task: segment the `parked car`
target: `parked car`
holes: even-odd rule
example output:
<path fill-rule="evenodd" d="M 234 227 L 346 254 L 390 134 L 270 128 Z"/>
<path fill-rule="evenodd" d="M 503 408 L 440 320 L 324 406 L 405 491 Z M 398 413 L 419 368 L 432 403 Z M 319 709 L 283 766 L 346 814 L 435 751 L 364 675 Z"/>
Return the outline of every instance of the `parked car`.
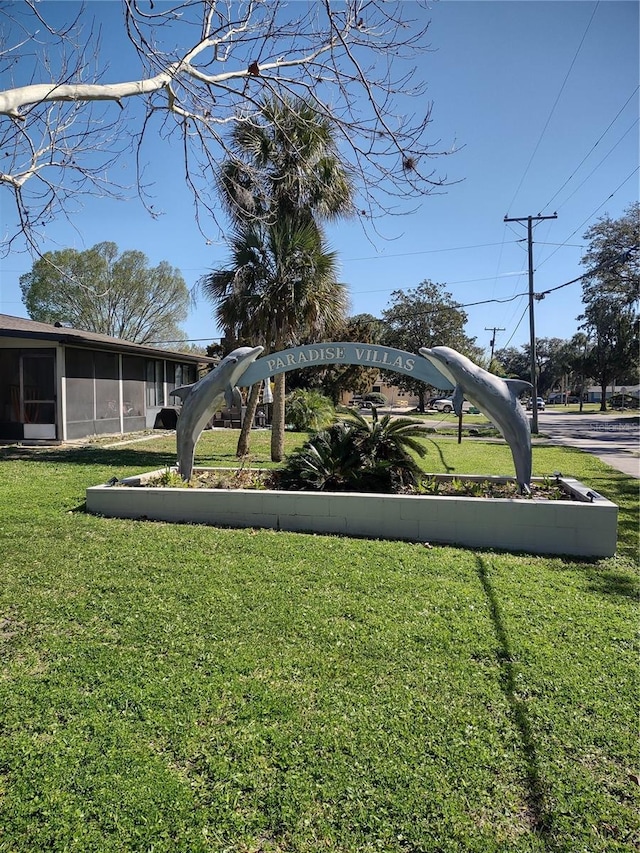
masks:
<path fill-rule="evenodd" d="M 431 407 L 436 410 L 445 413 L 451 413 L 454 409 L 452 396 L 447 398 L 437 399 L 433 402 Z M 472 406 L 469 402 L 465 400 L 462 405 L 463 413 L 470 413 Z"/>
<path fill-rule="evenodd" d="M 574 404 L 579 403 L 579 397 L 574 395 L 567 395 L 563 393 L 558 393 L 549 395 L 547 403 L 551 405 L 555 405 Z"/>
<path fill-rule="evenodd" d="M 545 400 L 541 397 L 537 397 L 537 411 L 545 411 Z M 528 411 L 533 409 L 533 401 L 530 397 L 526 404 L 526 408 Z"/>

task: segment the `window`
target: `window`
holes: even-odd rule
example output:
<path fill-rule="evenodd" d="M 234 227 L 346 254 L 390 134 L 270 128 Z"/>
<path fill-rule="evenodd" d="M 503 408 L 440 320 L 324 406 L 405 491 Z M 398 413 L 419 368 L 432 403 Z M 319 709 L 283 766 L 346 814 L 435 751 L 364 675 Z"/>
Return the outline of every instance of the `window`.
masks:
<path fill-rule="evenodd" d="M 142 358 L 130 356 L 123 356 L 122 361 L 123 395 L 123 414 L 125 418 L 144 416 L 144 393 L 145 371 L 145 362 Z"/>
<path fill-rule="evenodd" d="M 88 422 L 94 420 L 94 379 L 93 356 L 91 352 L 79 349 L 67 348 L 65 353 L 66 375 L 66 388 L 67 422 Z"/>
<path fill-rule="evenodd" d="M 163 361 L 147 361 L 146 378 L 147 407 L 160 407 L 165 404 L 164 397 L 164 366 Z"/>
<path fill-rule="evenodd" d="M 180 363 L 166 362 L 168 405 L 176 405 L 180 401 L 171 395 L 171 391 L 184 385 L 189 385 L 195 383 L 197 379 L 195 365 Z"/>
<path fill-rule="evenodd" d="M 119 371 L 118 358 L 117 354 L 104 352 L 94 352 L 96 411 L 96 419 L 119 419 L 120 415 L 118 375 Z"/>
<path fill-rule="evenodd" d="M 171 392 L 182 384 L 182 365 L 172 362 L 166 362 L 167 401 L 167 405 L 173 405 L 178 401 L 172 396 Z"/>

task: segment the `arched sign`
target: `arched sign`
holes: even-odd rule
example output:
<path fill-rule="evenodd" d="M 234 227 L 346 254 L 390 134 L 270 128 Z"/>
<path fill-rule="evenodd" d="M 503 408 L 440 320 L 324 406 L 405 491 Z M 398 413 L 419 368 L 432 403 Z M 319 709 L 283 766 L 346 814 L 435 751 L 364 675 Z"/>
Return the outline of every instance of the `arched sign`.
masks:
<path fill-rule="evenodd" d="M 172 391 L 173 395 L 180 396 L 183 402 L 177 425 L 178 469 L 184 480 L 191 479 L 196 442 L 219 401 L 236 386 L 248 387 L 261 382 L 269 377 L 295 369 L 330 363 L 349 364 L 400 372 L 441 390 L 450 389 L 457 383 L 454 396 L 461 403 L 463 394 L 494 422 L 510 446 L 521 491 L 528 491 L 531 477 L 531 433 L 529 421 L 517 398 L 530 384 L 519 380 L 504 380 L 477 366 L 465 356 L 446 346 L 430 348 L 421 347 L 418 355 L 378 345 L 349 342 L 328 342 L 323 344 L 312 344 L 293 348 L 258 358 L 263 351 L 262 347 L 240 347 L 228 355 L 209 373 L 192 386 L 183 386 Z"/>
<path fill-rule="evenodd" d="M 290 370 L 326 364 L 348 364 L 371 368 L 384 369 L 406 374 L 439 390 L 449 390 L 453 388 L 452 383 L 432 365 L 430 361 L 420 355 L 379 345 L 348 342 L 329 342 L 300 346 L 264 356 L 253 362 L 242 375 L 238 382 L 244 387 L 251 386 L 270 377 Z"/>

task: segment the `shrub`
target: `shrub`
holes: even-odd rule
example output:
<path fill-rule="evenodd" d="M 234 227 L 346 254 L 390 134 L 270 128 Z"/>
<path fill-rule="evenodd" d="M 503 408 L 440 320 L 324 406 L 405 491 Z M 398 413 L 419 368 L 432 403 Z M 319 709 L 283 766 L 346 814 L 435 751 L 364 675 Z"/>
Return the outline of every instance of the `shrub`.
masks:
<path fill-rule="evenodd" d="M 276 476 L 280 487 L 287 489 L 312 489 L 330 491 L 352 491 L 397 493 L 417 484 L 420 470 L 411 452 L 423 457 L 427 451 L 417 439 L 424 434 L 420 422 L 402 418 L 392 420 L 388 414 L 379 420 L 375 408 L 371 422 L 350 409 L 341 409 L 343 420 L 311 437 L 300 450 L 290 456 L 285 466 Z"/>
<path fill-rule="evenodd" d="M 168 488 L 185 488 L 189 485 L 183 479 L 177 471 L 167 467 L 165 470 L 156 477 L 150 480 L 147 484 L 149 487 Z"/>
<path fill-rule="evenodd" d="M 335 419 L 335 410 L 331 400 L 317 391 L 299 389 L 289 394 L 286 400 L 285 417 L 287 426 L 296 431 L 318 431 L 327 428 Z"/>

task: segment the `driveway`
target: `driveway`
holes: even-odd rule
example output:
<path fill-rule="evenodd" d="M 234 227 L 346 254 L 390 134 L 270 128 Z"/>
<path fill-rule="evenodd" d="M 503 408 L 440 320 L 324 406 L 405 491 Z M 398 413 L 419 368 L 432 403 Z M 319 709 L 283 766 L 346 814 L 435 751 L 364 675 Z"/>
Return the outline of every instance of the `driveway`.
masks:
<path fill-rule="evenodd" d="M 549 438 L 553 443 L 577 448 L 593 454 L 611 466 L 629 475 L 640 479 L 640 429 L 638 417 L 597 413 L 581 414 L 571 414 L 561 410 L 548 410 L 538 413 L 539 436 Z"/>

